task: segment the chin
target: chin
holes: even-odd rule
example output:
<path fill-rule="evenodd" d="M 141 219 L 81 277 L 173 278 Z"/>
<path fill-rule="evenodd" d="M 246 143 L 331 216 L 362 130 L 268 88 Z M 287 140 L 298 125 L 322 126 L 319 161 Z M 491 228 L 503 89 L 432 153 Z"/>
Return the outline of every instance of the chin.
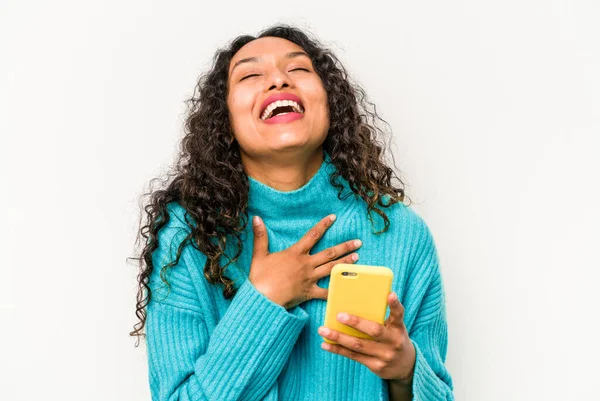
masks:
<path fill-rule="evenodd" d="M 272 151 L 282 152 L 293 151 L 300 149 L 308 148 L 310 145 L 310 141 L 306 140 L 302 140 L 298 138 L 287 135 L 285 137 L 281 137 L 277 139 L 270 139 L 267 143 L 267 147 Z"/>

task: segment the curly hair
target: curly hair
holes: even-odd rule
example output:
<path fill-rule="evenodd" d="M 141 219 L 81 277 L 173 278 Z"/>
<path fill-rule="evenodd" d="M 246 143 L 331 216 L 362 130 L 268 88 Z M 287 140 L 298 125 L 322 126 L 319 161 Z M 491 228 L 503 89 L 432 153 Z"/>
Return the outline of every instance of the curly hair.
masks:
<path fill-rule="evenodd" d="M 385 227 L 375 235 L 387 231 L 390 224 L 386 214 L 375 206 L 389 207 L 406 199 L 403 181 L 397 177 L 400 187 L 393 186 L 391 180 L 395 173 L 383 160 L 384 147 L 376 136 L 383 132 L 377 125 L 377 120 L 385 122 L 377 113 L 374 104 L 366 100 L 365 92 L 357 83 L 351 83 L 346 70 L 335 55 L 315 39 L 296 27 L 280 24 L 264 29 L 257 37 L 246 35 L 239 36 L 214 54 L 211 68 L 200 77 L 191 97 L 185 101 L 188 109 L 184 126 L 185 132 L 175 164 L 162 182 L 160 189 L 152 189 L 157 178 L 150 180 L 149 191 L 140 199 L 140 226 L 136 246 L 143 237 L 145 244 L 138 257 L 129 259 L 139 260 L 138 288 L 135 314 L 139 319 L 130 335 L 140 337 L 146 320 L 146 308 L 152 295 L 148 282 L 153 270 L 152 254 L 158 247 L 158 232 L 169 220 L 167 203 L 178 201 L 198 225 L 190 225 L 190 232 L 179 246 L 175 260 L 161 267 L 160 278 L 170 287 L 164 272 L 178 263 L 184 244 L 191 240 L 207 257 L 203 275 L 210 284 L 222 284 L 225 299 L 230 299 L 237 293 L 232 280 L 224 275 L 225 268 L 236 261 L 242 251 L 241 233 L 245 230 L 249 220 L 247 212 L 249 181 L 241 161 L 239 148 L 230 125 L 227 103 L 229 66 L 233 56 L 245 44 L 262 37 L 279 37 L 297 44 L 309 55 L 326 91 L 329 110 L 330 128 L 322 147 L 328 152 L 337 171 L 330 178 L 330 183 L 339 190 L 338 198 L 344 189 L 337 179 L 340 175 L 348 182 L 353 193 L 361 197 L 368 205 L 368 218 L 373 223 L 371 212 L 374 211 L 384 219 Z M 218 261 L 225 252 L 226 239 L 230 234 L 236 242 L 238 250 L 234 258 L 222 267 Z M 387 205 L 382 202 L 384 196 L 391 200 Z M 146 196 L 150 200 L 143 206 Z"/>

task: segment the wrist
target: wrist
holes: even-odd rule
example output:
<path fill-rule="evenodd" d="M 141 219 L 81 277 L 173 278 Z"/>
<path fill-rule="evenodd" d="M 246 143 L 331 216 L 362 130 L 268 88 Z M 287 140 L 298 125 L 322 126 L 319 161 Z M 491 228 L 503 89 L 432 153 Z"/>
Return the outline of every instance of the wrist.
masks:
<path fill-rule="evenodd" d="M 391 385 L 398 388 L 403 389 L 410 389 L 412 388 L 413 382 L 412 378 L 409 380 L 393 379 L 389 380 L 390 384 Z"/>
<path fill-rule="evenodd" d="M 416 364 L 416 350 L 414 346 L 411 341 L 409 341 L 410 349 L 406 351 L 410 354 L 409 360 L 411 361 L 410 366 L 410 370 L 406 373 L 398 377 L 393 378 L 392 381 L 399 386 L 410 387 L 412 386 Z"/>
<path fill-rule="evenodd" d="M 269 300 L 274 303 L 285 308 L 286 310 L 289 309 L 289 305 L 287 305 L 286 302 L 281 301 L 283 300 L 278 299 L 276 295 L 278 293 L 272 291 L 272 287 L 268 285 L 265 286 L 261 284 L 252 282 L 252 280 L 250 280 L 257 291 L 260 293 Z"/>
<path fill-rule="evenodd" d="M 412 387 L 414 375 L 414 365 L 409 372 L 409 373 L 401 377 L 398 377 L 390 380 L 393 384 L 399 387 L 408 387 L 406 388 Z"/>
<path fill-rule="evenodd" d="M 411 400 L 413 393 L 413 386 L 412 381 L 408 383 L 393 379 L 388 380 L 390 400 L 398 401 L 403 400 Z"/>

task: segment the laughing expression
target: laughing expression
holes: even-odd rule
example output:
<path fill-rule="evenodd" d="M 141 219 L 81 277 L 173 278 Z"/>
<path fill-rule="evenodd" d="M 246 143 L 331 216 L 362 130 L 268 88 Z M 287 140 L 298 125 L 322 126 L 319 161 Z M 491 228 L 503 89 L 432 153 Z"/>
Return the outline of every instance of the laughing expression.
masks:
<path fill-rule="evenodd" d="M 315 71 L 311 60 L 301 47 L 285 39 L 274 37 L 264 37 L 252 41 L 241 48 L 232 58 L 229 68 L 227 102 L 231 126 L 242 151 L 254 158 L 287 151 L 311 151 L 317 148 L 325 141 L 329 128 L 329 117 L 326 92 L 319 76 Z"/>

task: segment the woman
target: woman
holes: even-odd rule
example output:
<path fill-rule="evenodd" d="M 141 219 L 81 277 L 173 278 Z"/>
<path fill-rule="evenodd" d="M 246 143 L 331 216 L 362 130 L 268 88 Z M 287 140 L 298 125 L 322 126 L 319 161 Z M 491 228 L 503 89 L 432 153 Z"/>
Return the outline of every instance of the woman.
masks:
<path fill-rule="evenodd" d="M 174 178 L 165 189 L 152 191 L 141 235 L 147 240 L 142 252 L 136 313 L 141 320 L 131 335 L 140 335 L 145 324 L 152 400 L 453 400 L 452 379 L 444 364 L 447 348 L 447 330 L 443 289 L 434 242 L 424 221 L 403 203 L 405 190 L 390 185 L 392 170 L 381 160 L 382 149 L 375 140 L 376 128 L 366 120 L 378 116 L 366 109 L 363 90 L 349 83 L 346 72 L 335 56 L 297 28 L 276 25 L 255 36 L 241 36 L 215 55 L 213 68 L 201 78 L 194 94 Z M 393 292 L 388 296 L 389 314 L 384 325 L 351 316 L 343 322 L 374 337 L 371 341 L 322 330 L 331 268 L 338 263 L 355 263 L 360 249 L 361 264 L 389 266 L 394 272 Z M 323 349 L 323 336 L 340 343 Z"/>

